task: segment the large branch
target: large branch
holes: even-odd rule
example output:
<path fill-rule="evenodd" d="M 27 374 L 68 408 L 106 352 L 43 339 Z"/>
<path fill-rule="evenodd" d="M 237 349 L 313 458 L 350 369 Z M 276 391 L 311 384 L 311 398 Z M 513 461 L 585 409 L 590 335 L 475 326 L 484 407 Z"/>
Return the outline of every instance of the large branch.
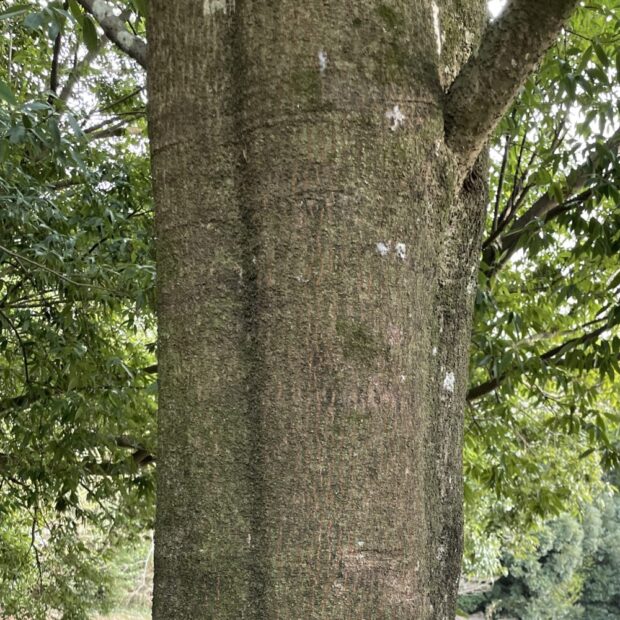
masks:
<path fill-rule="evenodd" d="M 94 17 L 101 27 L 108 38 L 123 51 L 138 62 L 142 67 L 146 68 L 147 60 L 147 45 L 141 38 L 133 34 L 126 29 L 124 20 L 120 17 L 115 15 L 112 7 L 102 0 L 78 0 L 79 4 Z"/>
<path fill-rule="evenodd" d="M 555 213 L 560 213 L 556 209 L 560 204 L 555 193 L 547 192 L 535 201 L 529 209 L 515 221 L 508 232 L 503 235 L 486 249 L 483 256 L 483 262 L 487 265 L 486 275 L 491 278 L 506 262 L 526 237 L 534 232 L 533 223 L 537 222 L 544 223 Z M 586 184 L 592 176 L 600 173 L 607 165 L 609 160 L 604 153 L 616 153 L 620 147 L 620 128 L 605 143 L 602 149 L 598 149 L 580 166 L 572 170 L 567 176 L 562 186 L 562 192 L 564 199 L 574 196 L 586 188 Z"/>
<path fill-rule="evenodd" d="M 499 18 L 489 26 L 483 37 L 477 53 L 473 54 L 461 70 L 448 91 L 444 109 L 446 132 L 446 142 L 458 158 L 463 178 L 468 173 L 487 140 L 515 97 L 519 89 L 552 43 L 578 0 L 509 0 L 507 7 Z"/>

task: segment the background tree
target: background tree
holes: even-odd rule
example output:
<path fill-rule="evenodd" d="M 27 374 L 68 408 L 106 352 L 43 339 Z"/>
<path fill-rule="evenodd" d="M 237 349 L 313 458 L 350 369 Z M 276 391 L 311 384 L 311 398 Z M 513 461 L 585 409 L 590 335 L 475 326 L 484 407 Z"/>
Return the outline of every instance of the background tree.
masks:
<path fill-rule="evenodd" d="M 508 617 L 529 620 L 544 618 L 564 618 L 572 620 L 583 618 L 599 620 L 617 618 L 620 612 L 618 585 L 618 571 L 620 567 L 620 511 L 620 494 L 603 492 L 591 503 L 582 507 L 582 519 L 565 514 L 547 523 L 536 535 L 534 548 L 515 552 L 505 552 L 502 558 L 504 574 L 485 592 L 461 597 L 460 606 L 470 612 L 482 611 L 489 617 Z M 617 481 L 617 475 L 610 478 Z"/>
<path fill-rule="evenodd" d="M 515 545 L 536 524 L 593 497 L 602 472 L 617 465 L 618 394 L 613 382 L 618 371 L 618 291 L 620 267 L 617 261 L 619 220 L 618 201 L 618 90 L 618 2 L 599 2 L 576 11 L 566 29 L 499 126 L 492 154 L 492 180 L 472 342 L 465 455 L 466 497 L 471 523 L 467 554 L 470 561 L 491 549 Z"/>

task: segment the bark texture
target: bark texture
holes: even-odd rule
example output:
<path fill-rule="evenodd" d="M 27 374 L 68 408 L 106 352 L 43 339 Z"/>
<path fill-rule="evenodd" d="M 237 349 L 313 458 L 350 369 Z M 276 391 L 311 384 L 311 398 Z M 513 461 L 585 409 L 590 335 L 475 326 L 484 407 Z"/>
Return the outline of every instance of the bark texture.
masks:
<path fill-rule="evenodd" d="M 149 57 L 150 125 L 157 212 L 160 399 L 154 619 L 250 619 L 419 620 L 453 618 L 460 565 L 462 517 L 461 442 L 473 287 L 486 192 L 481 171 L 473 171 L 460 192 L 457 158 L 444 145 L 443 93 L 477 42 L 486 20 L 484 0 L 444 0 L 439 7 L 429 0 L 280 0 L 176 0 L 153 0 L 150 7 Z"/>

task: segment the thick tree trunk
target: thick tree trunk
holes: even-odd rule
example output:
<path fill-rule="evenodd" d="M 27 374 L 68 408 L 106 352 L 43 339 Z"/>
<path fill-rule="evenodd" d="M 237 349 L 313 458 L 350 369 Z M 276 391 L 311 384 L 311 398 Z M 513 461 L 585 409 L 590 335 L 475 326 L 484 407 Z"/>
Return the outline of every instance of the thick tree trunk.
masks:
<path fill-rule="evenodd" d="M 476 42 L 485 22 L 485 1 L 481 0 L 391 0 L 279 0 L 152 0 L 149 41 L 150 117 L 158 234 L 160 401 L 154 619 L 453 619 L 461 555 L 462 504 L 461 447 L 472 295 L 485 195 L 484 183 L 472 174 L 461 191 L 454 157 L 444 143 L 443 92 Z"/>

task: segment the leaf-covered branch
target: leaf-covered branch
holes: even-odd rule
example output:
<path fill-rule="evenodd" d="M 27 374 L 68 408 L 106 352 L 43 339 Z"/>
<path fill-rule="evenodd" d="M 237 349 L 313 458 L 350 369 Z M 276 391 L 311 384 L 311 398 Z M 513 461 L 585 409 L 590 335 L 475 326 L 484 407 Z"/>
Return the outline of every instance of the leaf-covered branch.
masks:
<path fill-rule="evenodd" d="M 98 40 L 96 45 L 93 49 L 88 51 L 82 60 L 76 64 L 71 70 L 57 98 L 60 102 L 67 103 L 80 79 L 88 69 L 97 56 L 103 51 L 106 41 L 108 40 L 106 36 L 102 35 Z"/>
<path fill-rule="evenodd" d="M 446 142 L 458 158 L 463 176 L 467 174 L 491 133 L 510 105 L 519 89 L 557 35 L 567 17 L 577 4 L 577 0 L 550 0 L 541 3 L 537 0 L 511 0 L 501 16 L 489 26 L 476 53 L 472 55 L 450 87 L 445 104 Z"/>
<path fill-rule="evenodd" d="M 582 345 L 586 346 L 594 342 L 606 331 L 610 329 L 610 325 L 607 321 L 605 324 L 597 328 L 578 337 L 572 338 L 544 352 L 537 357 L 540 362 L 549 362 L 553 361 L 557 364 L 560 363 L 560 358 L 569 350 Z M 512 373 L 511 371 L 506 371 L 489 380 L 470 388 L 467 394 L 467 401 L 472 402 L 496 390 Z"/>
<path fill-rule="evenodd" d="M 112 7 L 102 0 L 78 0 L 79 4 L 94 17 L 110 40 L 118 47 L 139 63 L 142 67 L 146 68 L 147 60 L 147 45 L 141 38 L 128 31 L 123 20 L 114 14 Z"/>
<path fill-rule="evenodd" d="M 522 245 L 523 240 L 532 234 L 534 222 L 544 222 L 551 218 L 554 214 L 561 213 L 559 196 L 557 192 L 548 191 L 535 201 L 533 205 L 513 223 L 509 231 L 496 240 L 485 249 L 483 261 L 487 266 L 486 275 L 491 278 L 510 257 L 518 247 Z M 609 164 L 610 154 L 617 154 L 620 144 L 620 130 L 618 130 L 580 166 L 572 170 L 567 176 L 561 188 L 561 194 L 564 200 L 573 197 L 584 189 L 588 181 L 592 176 L 597 174 Z M 587 198 L 590 193 L 585 193 L 583 199 Z"/>
<path fill-rule="evenodd" d="M 128 458 L 119 462 L 111 461 L 84 461 L 79 464 L 85 476 L 122 476 L 134 474 L 136 470 L 151 465 L 155 464 L 155 457 L 146 450 L 137 450 Z M 10 454 L 4 453 L 0 453 L 0 476 L 14 476 L 14 470 L 18 465 L 17 459 Z"/>

